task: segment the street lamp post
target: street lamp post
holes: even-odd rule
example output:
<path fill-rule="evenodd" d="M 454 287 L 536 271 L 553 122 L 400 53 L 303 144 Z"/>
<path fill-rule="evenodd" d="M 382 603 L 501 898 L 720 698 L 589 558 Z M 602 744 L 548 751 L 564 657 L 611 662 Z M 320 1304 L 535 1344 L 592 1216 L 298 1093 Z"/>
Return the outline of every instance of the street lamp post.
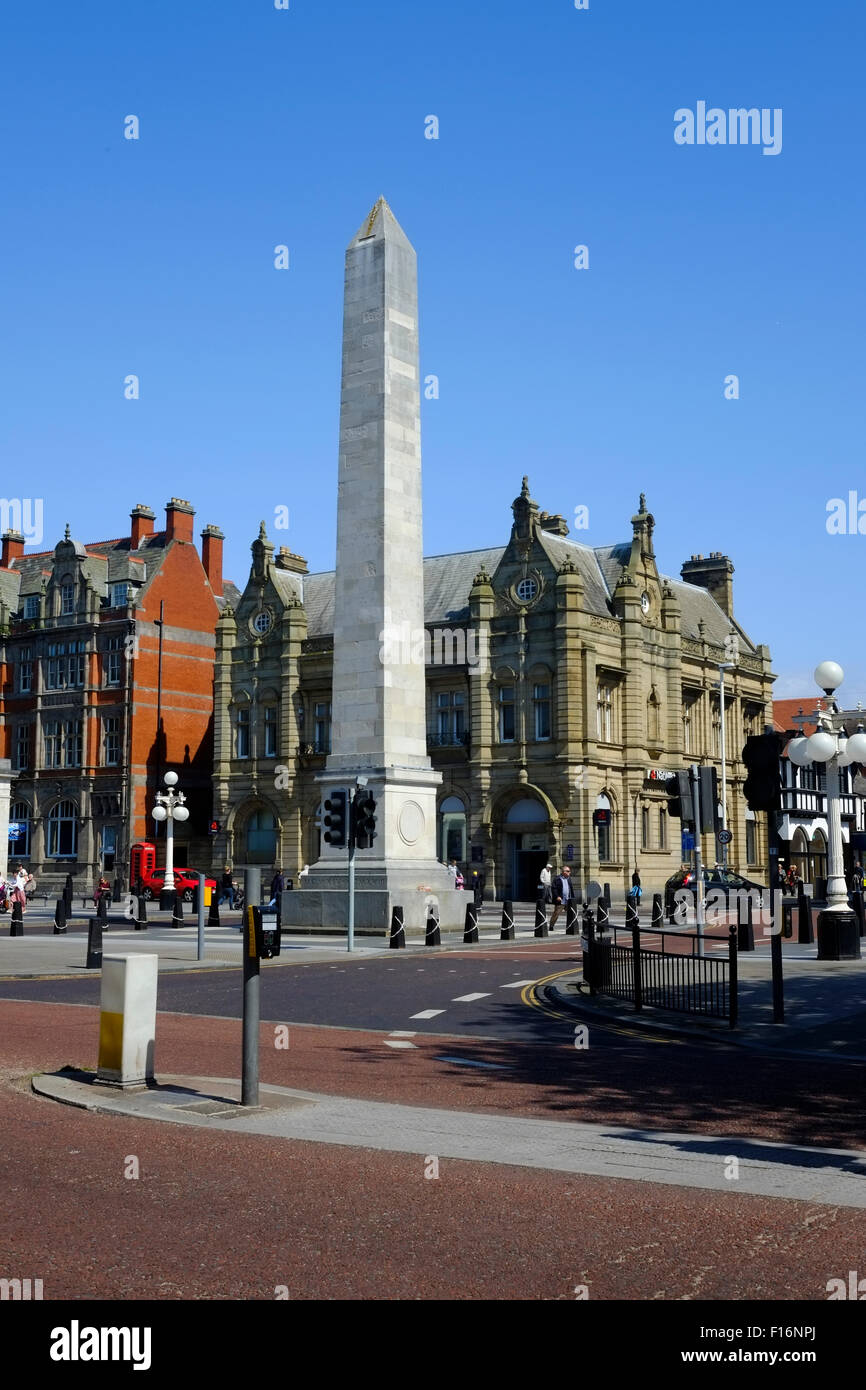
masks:
<path fill-rule="evenodd" d="M 844 731 L 833 728 L 832 716 L 839 713 L 833 695 L 845 676 L 838 663 L 824 661 L 815 669 L 814 678 L 824 692 L 831 707 L 829 711 L 819 709 L 815 717 L 817 731 L 809 737 L 799 736 L 789 744 L 788 757 L 797 766 L 804 767 L 811 763 L 826 763 L 826 795 L 828 839 L 827 907 L 818 915 L 818 959 L 860 959 L 859 921 L 848 905 L 848 891 L 844 874 L 840 787 L 840 769 L 853 762 L 866 763 L 866 734 L 858 733 L 849 738 Z"/>
<path fill-rule="evenodd" d="M 734 669 L 734 663 L 719 663 L 720 721 L 720 750 L 721 772 L 721 830 L 727 832 L 726 768 L 726 735 L 725 712 L 725 670 Z M 722 841 L 722 863 L 726 868 L 728 861 L 728 849 L 726 834 Z"/>
<path fill-rule="evenodd" d="M 166 856 L 164 884 L 160 896 L 160 908 L 164 910 L 174 905 L 175 883 L 173 868 L 174 847 L 173 842 L 173 826 L 175 821 L 184 822 L 189 818 L 189 810 L 184 804 L 186 799 L 183 793 L 173 791 L 179 779 L 175 772 L 166 772 L 163 781 L 169 789 L 167 793 L 157 792 L 155 805 L 151 813 L 154 820 L 158 822 L 166 821 Z"/>

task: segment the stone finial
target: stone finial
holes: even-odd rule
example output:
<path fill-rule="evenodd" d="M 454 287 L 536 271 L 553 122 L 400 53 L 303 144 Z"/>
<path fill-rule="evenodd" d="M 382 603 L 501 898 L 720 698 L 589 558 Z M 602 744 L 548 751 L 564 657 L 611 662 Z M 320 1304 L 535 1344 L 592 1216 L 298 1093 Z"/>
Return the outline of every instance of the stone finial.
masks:
<path fill-rule="evenodd" d="M 483 561 L 473 580 L 473 587 L 480 586 L 490 586 L 491 580 Z"/>
<path fill-rule="evenodd" d="M 577 574 L 577 568 L 573 560 L 569 558 L 566 558 L 560 567 L 559 574 L 562 575 Z"/>
<path fill-rule="evenodd" d="M 64 536 L 64 540 L 69 541 L 71 538 L 70 526 L 68 521 L 65 526 Z"/>
<path fill-rule="evenodd" d="M 698 628 L 699 636 L 702 641 L 706 641 L 706 625 L 705 620 L 701 618 L 698 624 Z"/>
<path fill-rule="evenodd" d="M 528 499 L 530 495 L 528 475 L 524 475 L 522 479 L 521 496 Z"/>
<path fill-rule="evenodd" d="M 639 513 L 645 514 L 647 510 L 646 503 L 646 494 L 641 491 L 639 501 Z"/>
<path fill-rule="evenodd" d="M 263 519 L 260 523 L 259 535 L 259 539 L 263 540 L 267 540 L 266 522 Z"/>

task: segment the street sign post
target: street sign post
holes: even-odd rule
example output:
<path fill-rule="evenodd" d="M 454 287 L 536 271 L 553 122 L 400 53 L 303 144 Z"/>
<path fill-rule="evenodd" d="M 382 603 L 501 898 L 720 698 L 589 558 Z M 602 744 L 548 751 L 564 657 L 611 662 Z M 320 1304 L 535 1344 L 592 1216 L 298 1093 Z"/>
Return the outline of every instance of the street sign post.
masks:
<path fill-rule="evenodd" d="M 732 842 L 733 836 L 732 832 L 726 828 L 718 832 L 718 840 L 721 845 L 726 845 Z"/>
<path fill-rule="evenodd" d="M 695 847 L 695 835 L 690 832 L 685 831 L 681 832 L 682 852 L 684 858 L 692 853 Z"/>

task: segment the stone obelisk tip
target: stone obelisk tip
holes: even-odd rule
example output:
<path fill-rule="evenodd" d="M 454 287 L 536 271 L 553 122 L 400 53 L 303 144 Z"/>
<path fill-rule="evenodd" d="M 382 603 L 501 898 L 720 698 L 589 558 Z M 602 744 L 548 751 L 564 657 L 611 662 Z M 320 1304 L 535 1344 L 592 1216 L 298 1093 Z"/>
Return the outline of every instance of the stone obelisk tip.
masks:
<path fill-rule="evenodd" d="M 408 238 L 397 220 L 384 196 L 380 196 L 347 248 L 351 250 L 360 244 L 376 240 L 385 240 L 400 241 L 410 246 Z"/>

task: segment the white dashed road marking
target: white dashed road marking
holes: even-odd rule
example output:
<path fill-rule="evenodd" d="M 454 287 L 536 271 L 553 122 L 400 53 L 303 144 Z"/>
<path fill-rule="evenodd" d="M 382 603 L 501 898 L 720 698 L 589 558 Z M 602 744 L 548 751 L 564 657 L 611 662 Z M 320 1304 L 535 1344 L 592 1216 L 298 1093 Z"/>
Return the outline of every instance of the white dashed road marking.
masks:
<path fill-rule="evenodd" d="M 452 1000 L 452 1002 L 473 1002 L 482 998 L 489 997 L 489 992 L 479 992 L 475 993 L 471 993 L 464 996 L 459 996 Z"/>
<path fill-rule="evenodd" d="M 499 987 L 502 988 L 519 988 L 536 982 L 530 979 L 525 980 L 519 980 L 507 983 Z"/>
<path fill-rule="evenodd" d="M 431 1009 L 422 1011 L 411 1016 L 413 1019 L 431 1019 L 446 1011 L 443 1009 Z"/>

